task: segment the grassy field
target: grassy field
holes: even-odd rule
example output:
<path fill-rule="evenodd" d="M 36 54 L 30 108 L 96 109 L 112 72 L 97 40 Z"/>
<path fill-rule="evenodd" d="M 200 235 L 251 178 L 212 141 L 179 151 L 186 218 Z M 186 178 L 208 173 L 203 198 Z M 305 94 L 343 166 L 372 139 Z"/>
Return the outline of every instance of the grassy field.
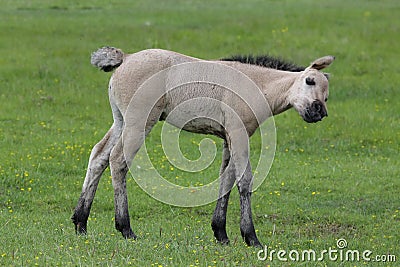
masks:
<path fill-rule="evenodd" d="M 396 0 L 370 1 L 314 1 L 308 0 L 288 1 L 227 1 L 120 1 L 2 0 L 0 15 L 0 266 L 7 266 L 244 266 L 398 266 L 400 261 L 400 104 L 400 77 L 398 51 L 400 2 Z M 332 54 L 338 58 L 328 70 L 332 75 L 330 84 L 329 117 L 319 124 L 308 125 L 292 110 L 275 118 L 278 140 L 275 161 L 265 182 L 253 195 L 253 208 L 256 230 L 262 243 L 272 250 L 335 250 L 337 239 L 347 239 L 348 249 L 361 251 L 370 250 L 376 255 L 396 255 L 398 262 L 382 263 L 359 261 L 284 262 L 277 259 L 262 261 L 257 260 L 258 249 L 246 247 L 240 236 L 238 193 L 232 193 L 227 225 L 231 243 L 228 247 L 215 243 L 210 225 L 214 204 L 193 208 L 172 207 L 156 201 L 144 193 L 130 177 L 128 185 L 132 227 L 139 237 L 138 241 L 124 240 L 114 228 L 113 194 L 109 170 L 104 174 L 94 202 L 86 236 L 76 236 L 70 218 L 79 195 L 91 147 L 105 134 L 112 122 L 107 93 L 107 84 L 110 74 L 101 73 L 89 64 L 90 53 L 102 45 L 113 45 L 129 52 L 155 47 L 173 50 L 201 58 L 218 58 L 240 53 L 270 54 L 287 58 L 304 65 L 321 56 Z M 147 144 L 155 163 L 162 173 L 168 173 L 169 166 L 159 144 L 160 124 L 152 133 Z M 183 134 L 181 141 L 187 154 L 198 155 L 198 143 L 204 136 Z M 193 184 L 202 182 L 202 177 L 216 177 L 219 167 L 219 150 L 216 162 L 201 174 L 191 176 Z M 251 145 L 257 147 L 256 138 Z M 172 179 L 178 174 L 171 172 Z"/>

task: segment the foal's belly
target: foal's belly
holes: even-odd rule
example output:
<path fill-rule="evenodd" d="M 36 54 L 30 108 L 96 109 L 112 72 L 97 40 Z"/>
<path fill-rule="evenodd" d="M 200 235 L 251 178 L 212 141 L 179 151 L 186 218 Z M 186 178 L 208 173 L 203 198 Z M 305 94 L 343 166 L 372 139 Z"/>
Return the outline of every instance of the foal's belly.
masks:
<path fill-rule="evenodd" d="M 215 120 L 209 118 L 203 117 L 195 117 L 192 119 L 187 120 L 170 116 L 165 121 L 178 128 L 189 132 L 196 133 L 205 134 L 209 134 L 217 136 L 223 138 L 225 137 L 224 131 L 224 127 L 220 123 Z"/>
<path fill-rule="evenodd" d="M 222 136 L 224 128 L 217 122 L 213 120 L 206 118 L 196 118 L 186 123 L 182 129 L 189 132 L 205 134 L 210 134 L 218 136 Z"/>

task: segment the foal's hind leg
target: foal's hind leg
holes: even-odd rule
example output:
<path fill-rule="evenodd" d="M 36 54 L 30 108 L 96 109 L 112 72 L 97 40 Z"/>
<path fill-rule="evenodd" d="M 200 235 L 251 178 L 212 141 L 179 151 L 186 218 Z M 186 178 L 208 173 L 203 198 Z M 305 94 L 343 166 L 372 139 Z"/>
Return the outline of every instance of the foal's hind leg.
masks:
<path fill-rule="evenodd" d="M 72 218 L 77 233 L 85 234 L 87 230 L 87 222 L 89 215 L 94 196 L 100 179 L 102 174 L 107 167 L 109 163 L 109 157 L 112 149 L 115 145 L 118 139 L 120 134 L 120 130 L 116 124 L 114 124 L 101 141 L 94 146 L 91 153 L 89 161 L 86 176 L 82 188 L 82 192 Z"/>
<path fill-rule="evenodd" d="M 114 190 L 115 219 L 115 225 L 116 229 L 122 233 L 123 237 L 128 238 L 136 238 L 136 236 L 132 230 L 130 225 L 130 221 L 128 209 L 128 203 L 126 187 L 126 175 L 128 171 L 128 165 L 125 159 L 122 142 L 122 137 L 112 151 L 110 158 L 110 166 L 112 178 L 112 182 Z"/>
<path fill-rule="evenodd" d="M 161 113 L 161 110 L 153 109 L 153 112 L 149 116 L 143 130 L 137 128 L 137 125 L 144 125 L 144 123 L 135 123 L 129 124 L 127 123 L 122 136 L 112 151 L 110 157 L 110 166 L 114 191 L 115 219 L 115 228 L 122 233 L 123 237 L 128 238 L 136 238 L 136 236 L 132 230 L 130 224 L 130 220 L 128 208 L 128 200 L 126 186 L 126 175 L 129 169 L 131 163 L 137 153 L 144 142 L 145 137 L 157 121 Z M 135 110 L 135 117 L 131 117 L 133 122 L 137 122 L 144 118 L 139 111 Z"/>
<path fill-rule="evenodd" d="M 214 235 L 218 242 L 225 244 L 229 244 L 229 239 L 226 232 L 226 219 L 228 203 L 231 190 L 233 185 L 235 181 L 234 171 L 232 161 L 230 164 L 230 153 L 229 148 L 225 140 L 224 145 L 222 163 L 220 171 L 220 181 L 219 198 L 218 198 L 211 225 L 214 233 Z"/>

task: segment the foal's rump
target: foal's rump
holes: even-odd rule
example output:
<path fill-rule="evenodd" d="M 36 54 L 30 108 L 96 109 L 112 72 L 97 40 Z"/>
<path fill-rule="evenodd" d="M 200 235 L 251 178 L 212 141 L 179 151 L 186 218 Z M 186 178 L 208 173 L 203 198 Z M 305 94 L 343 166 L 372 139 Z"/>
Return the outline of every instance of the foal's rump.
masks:
<path fill-rule="evenodd" d="M 146 81 L 157 74 L 161 73 L 161 76 L 156 77 L 159 87 L 151 89 L 165 91 L 165 81 L 162 85 L 160 79 L 165 79 L 165 75 L 164 71 L 170 67 L 178 64 L 198 60 L 175 52 L 158 49 L 150 49 L 131 54 L 124 54 L 123 61 L 116 69 L 110 81 L 110 96 L 117 105 L 123 115 L 124 114 L 132 98 L 138 89 L 146 85 Z M 151 92 L 147 91 L 144 96 L 147 98 L 151 96 Z"/>

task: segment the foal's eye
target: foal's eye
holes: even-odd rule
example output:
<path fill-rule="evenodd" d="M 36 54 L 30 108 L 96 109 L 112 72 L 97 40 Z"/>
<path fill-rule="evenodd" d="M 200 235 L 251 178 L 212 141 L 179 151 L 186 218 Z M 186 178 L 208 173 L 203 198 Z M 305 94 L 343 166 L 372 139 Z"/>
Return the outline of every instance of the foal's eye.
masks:
<path fill-rule="evenodd" d="M 328 98 L 325 98 L 325 102 L 329 101 L 328 100 Z"/>
<path fill-rule="evenodd" d="M 315 85 L 315 82 L 314 78 L 308 77 L 307 76 L 306 80 L 305 80 L 307 85 Z"/>

